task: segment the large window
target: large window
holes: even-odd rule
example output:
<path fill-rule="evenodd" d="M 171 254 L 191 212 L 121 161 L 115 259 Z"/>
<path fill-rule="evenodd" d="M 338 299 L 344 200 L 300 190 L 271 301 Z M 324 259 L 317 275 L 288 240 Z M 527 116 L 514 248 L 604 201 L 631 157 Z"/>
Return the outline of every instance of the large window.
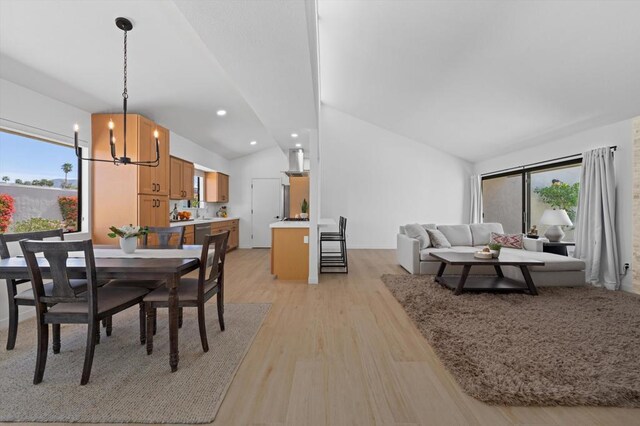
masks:
<path fill-rule="evenodd" d="M 577 159 L 551 165 L 527 168 L 512 172 L 508 172 L 484 177 L 482 182 L 483 200 L 483 216 L 484 222 L 498 222 L 503 224 L 505 232 L 510 233 L 527 232 L 533 225 L 537 226 L 540 236 L 546 231 L 547 226 L 539 223 L 544 210 L 554 208 L 566 210 L 571 220 L 575 223 L 579 185 L 581 160 Z M 565 234 L 564 241 L 574 241 L 574 226 L 563 226 Z"/>
<path fill-rule="evenodd" d="M 18 134 L 0 131 L 0 233 L 37 231 L 55 229 L 62 229 L 66 232 L 80 231 L 81 217 L 81 162 L 77 159 L 73 147 Z"/>

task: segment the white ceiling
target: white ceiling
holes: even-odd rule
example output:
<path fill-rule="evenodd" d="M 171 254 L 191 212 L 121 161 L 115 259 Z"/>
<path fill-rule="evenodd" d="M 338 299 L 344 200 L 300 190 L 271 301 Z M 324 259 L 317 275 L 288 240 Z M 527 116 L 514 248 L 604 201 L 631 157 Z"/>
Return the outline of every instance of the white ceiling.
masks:
<path fill-rule="evenodd" d="M 589 128 L 629 118 L 640 113 L 640 1 L 547 2 L 537 1 L 381 1 L 359 0 L 343 1 L 319 0 L 319 13 L 321 99 L 323 103 L 401 135 L 433 146 L 469 161 L 478 161 Z"/>
<path fill-rule="evenodd" d="M 147 116 L 185 137 L 228 158 L 234 158 L 279 144 L 284 150 L 292 143 L 290 133 L 305 134 L 307 128 L 317 128 L 310 69 L 310 53 L 306 29 L 307 15 L 304 7 L 287 6 L 288 2 L 269 0 L 262 3 L 266 13 L 272 7 L 271 18 L 278 18 L 278 12 L 287 15 L 268 25 L 253 26 L 260 39 L 250 39 L 252 27 L 242 28 L 243 14 L 248 12 L 247 5 L 231 0 L 203 3 L 196 16 L 190 16 L 190 11 L 198 5 L 179 1 L 180 8 L 171 0 L 95 0 L 91 1 L 47 0 L 1 0 L 0 5 L 0 77 L 92 112 L 116 112 L 121 109 L 122 73 L 122 32 L 114 26 L 114 18 L 123 16 L 133 20 L 134 28 L 129 34 L 129 109 Z M 283 47 L 280 43 L 289 39 L 296 40 L 305 39 L 306 51 L 295 42 Z M 263 56 L 253 61 L 248 56 L 258 49 Z M 221 11 L 237 22 L 230 23 L 218 16 Z M 229 112 L 224 118 L 216 115 L 218 108 Z M 267 63 L 266 58 L 280 58 L 281 62 Z M 217 44 L 210 41 L 214 35 L 223 40 Z M 261 16 L 254 14 L 251 22 L 258 22 Z M 248 145 L 251 140 L 259 142 L 254 146 Z"/>

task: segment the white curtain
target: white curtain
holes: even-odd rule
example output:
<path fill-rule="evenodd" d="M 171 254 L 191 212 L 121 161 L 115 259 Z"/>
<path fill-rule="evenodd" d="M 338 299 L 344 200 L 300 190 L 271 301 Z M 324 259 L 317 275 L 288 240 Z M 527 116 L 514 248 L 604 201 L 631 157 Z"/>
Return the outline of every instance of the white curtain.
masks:
<path fill-rule="evenodd" d="M 576 223 L 575 238 L 576 245 L 574 256 L 585 261 L 586 265 L 585 271 L 587 282 L 610 289 L 619 290 L 620 284 L 618 249 L 615 218 L 616 214 L 616 199 L 615 176 L 613 152 L 608 146 L 584 152 L 582 166 Z"/>
<path fill-rule="evenodd" d="M 482 215 L 483 207 L 482 200 L 482 196 L 481 175 L 474 175 L 470 177 L 470 190 L 471 194 L 470 213 L 469 217 L 470 219 L 470 223 L 482 223 Z"/>

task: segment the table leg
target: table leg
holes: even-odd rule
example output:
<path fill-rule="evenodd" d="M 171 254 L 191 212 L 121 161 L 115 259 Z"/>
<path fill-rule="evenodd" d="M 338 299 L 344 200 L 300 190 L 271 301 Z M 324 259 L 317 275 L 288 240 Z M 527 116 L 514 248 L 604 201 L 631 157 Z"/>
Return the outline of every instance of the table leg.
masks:
<path fill-rule="evenodd" d="M 504 275 L 500 266 L 501 265 L 494 265 L 494 268 L 498 277 L 503 278 L 504 276 Z"/>
<path fill-rule="evenodd" d="M 538 295 L 538 293 L 531 276 L 527 266 L 525 265 L 521 265 L 520 268 L 522 272 L 525 282 L 528 288 L 531 295 Z"/>
<path fill-rule="evenodd" d="M 170 361 L 171 371 L 173 372 L 177 371 L 179 359 L 178 342 L 178 293 L 177 288 L 179 281 L 179 275 L 174 275 L 169 279 L 167 281 L 167 286 L 169 290 L 168 306 L 169 320 L 170 353 Z"/>
<path fill-rule="evenodd" d="M 435 280 L 437 282 L 439 282 L 439 278 L 442 277 L 447 265 L 446 262 L 441 262 Z"/>
<path fill-rule="evenodd" d="M 470 271 L 471 267 L 471 265 L 464 265 L 463 269 L 462 274 L 459 279 L 459 281 L 456 290 L 455 289 L 454 295 L 458 295 L 462 294 L 464 285 L 466 281 Z"/>

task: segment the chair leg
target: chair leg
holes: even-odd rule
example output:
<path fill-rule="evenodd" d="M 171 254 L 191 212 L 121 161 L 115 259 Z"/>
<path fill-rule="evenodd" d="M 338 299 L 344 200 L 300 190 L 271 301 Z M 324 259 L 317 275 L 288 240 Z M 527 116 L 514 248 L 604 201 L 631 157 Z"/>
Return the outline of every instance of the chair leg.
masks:
<path fill-rule="evenodd" d="M 105 328 L 107 327 L 107 318 L 103 318 L 101 322 L 102 323 L 102 327 Z"/>
<path fill-rule="evenodd" d="M 182 328 L 183 322 L 183 309 L 181 306 L 178 311 L 178 327 L 181 328 Z"/>
<path fill-rule="evenodd" d="M 218 293 L 216 298 L 217 300 L 217 305 L 218 317 L 221 331 L 225 331 L 224 314 L 224 305 L 223 298 L 221 293 Z"/>
<path fill-rule="evenodd" d="M 147 354 L 151 355 L 153 351 L 153 342 L 154 328 L 156 313 L 156 309 L 151 306 L 148 302 L 145 306 L 146 316 L 147 314 L 146 335 L 146 344 Z"/>
<path fill-rule="evenodd" d="M 145 306 L 144 302 L 140 302 L 139 305 L 139 322 L 140 332 L 139 330 L 140 336 L 140 345 L 144 345 L 146 341 L 146 323 Z"/>
<path fill-rule="evenodd" d="M 106 328 L 106 334 L 107 336 L 111 336 L 112 334 L 112 316 L 109 316 L 106 320 L 107 323 Z"/>
<path fill-rule="evenodd" d="M 209 349 L 206 331 L 204 304 L 200 304 L 197 308 L 198 319 L 198 323 L 201 341 L 202 347 L 204 352 L 208 352 Z"/>
<path fill-rule="evenodd" d="M 18 306 L 14 300 L 9 300 L 9 325 L 6 349 L 10 350 L 14 349 L 17 336 L 18 323 L 19 321 L 18 314 L 19 316 Z"/>
<path fill-rule="evenodd" d="M 100 323 L 93 320 L 88 324 L 87 339 L 85 357 L 83 371 L 81 381 L 81 385 L 86 385 L 88 382 L 90 377 L 95 349 L 97 342 L 97 338 L 99 335 Z"/>
<path fill-rule="evenodd" d="M 61 343 L 61 336 L 60 331 L 61 325 L 59 324 L 52 324 L 53 338 L 53 352 L 54 354 L 58 354 L 60 353 Z"/>
<path fill-rule="evenodd" d="M 96 341 L 96 345 L 100 344 L 101 335 L 100 324 L 98 323 L 97 325 L 99 326 L 95 327 Z"/>
<path fill-rule="evenodd" d="M 38 384 L 42 381 L 46 365 L 48 346 L 48 334 L 49 328 L 48 324 L 44 324 L 41 320 L 39 320 L 37 330 L 38 337 L 37 350 L 36 366 L 33 383 Z"/>

